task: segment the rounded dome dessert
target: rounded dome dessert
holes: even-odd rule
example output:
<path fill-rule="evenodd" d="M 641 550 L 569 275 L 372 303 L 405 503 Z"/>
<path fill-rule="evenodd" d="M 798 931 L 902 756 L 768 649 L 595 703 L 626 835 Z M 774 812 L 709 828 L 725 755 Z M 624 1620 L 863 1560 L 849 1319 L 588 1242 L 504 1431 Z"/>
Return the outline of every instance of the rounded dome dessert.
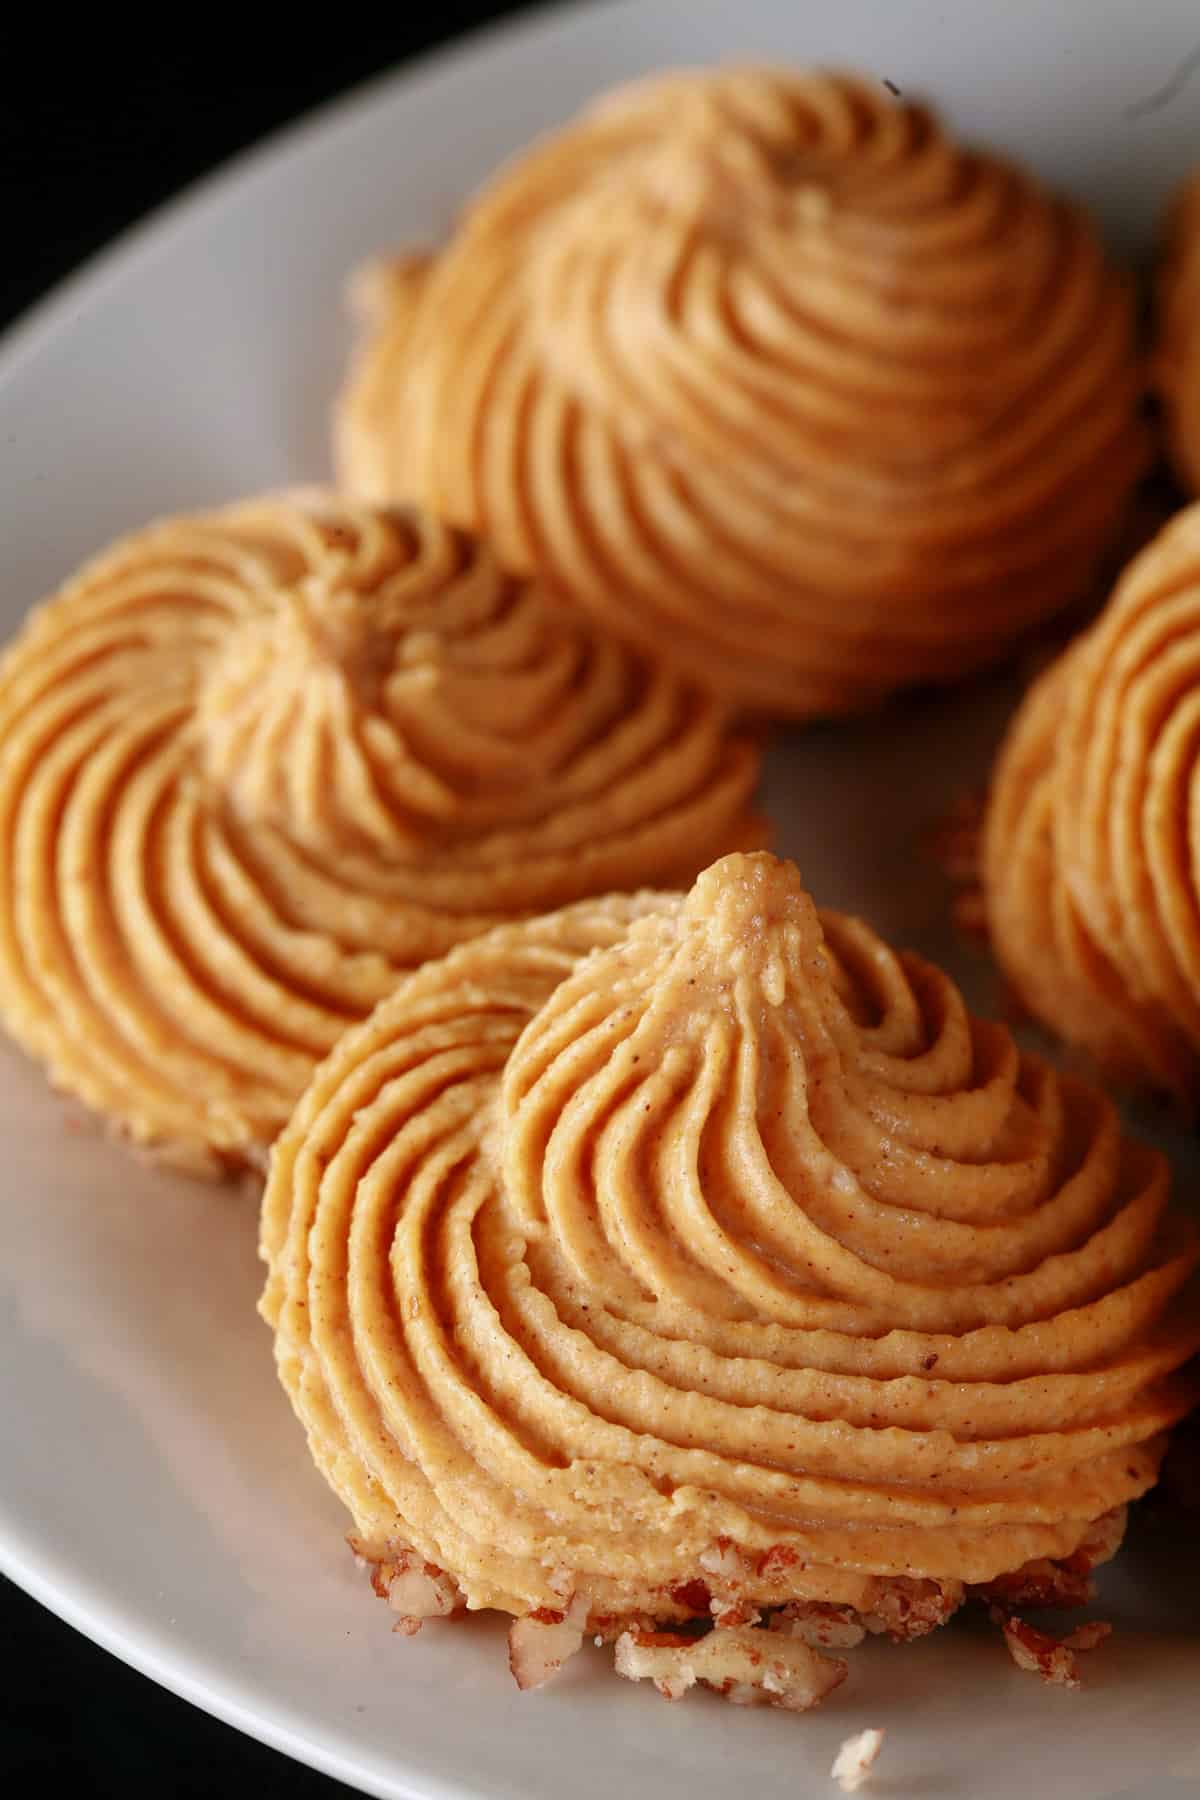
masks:
<path fill-rule="evenodd" d="M 1163 404 L 1172 461 L 1180 480 L 1191 493 L 1200 493 L 1200 170 L 1178 194 L 1168 220 L 1164 258 L 1158 281 L 1158 341 L 1155 368 L 1156 386 Z"/>
<path fill-rule="evenodd" d="M 1117 1547 L 1126 1504 L 1154 1484 L 1168 1429 L 1195 1397 L 1181 1369 L 1200 1343 L 1200 1309 L 1179 1299 L 1198 1257 L 1194 1230 L 1169 1210 L 1166 1161 L 1125 1137 L 1110 1100 L 1020 1051 L 1005 1028 L 973 1018 L 949 977 L 914 956 L 895 954 L 859 919 L 816 912 L 793 866 L 763 854 L 722 859 L 685 895 L 616 900 L 496 930 L 417 972 L 334 1049 L 277 1142 L 263 1208 L 264 1314 L 275 1329 L 278 1367 L 320 1469 L 354 1516 L 353 1542 L 406 1628 L 468 1607 L 510 1613 L 513 1672 L 532 1686 L 591 1632 L 617 1641 L 617 1669 L 680 1693 L 693 1680 L 796 1709 L 816 1702 L 845 1670 L 821 1651 L 876 1630 L 912 1637 L 944 1621 L 969 1594 L 1052 1590 L 1057 1569 L 1084 1570 Z"/>
<path fill-rule="evenodd" d="M 501 171 L 473 202 L 440 255 L 407 259 L 363 290 L 375 323 L 342 398 L 337 430 L 341 472 L 367 498 L 416 498 L 459 524 L 488 532 L 507 568 L 544 571 L 557 590 L 633 641 L 753 711 L 798 716 L 858 710 L 906 683 L 951 680 L 992 660 L 1024 632 L 1089 589 L 1145 457 L 1131 301 L 1084 215 L 1008 162 L 958 146 L 925 110 L 851 77 L 751 69 L 666 74 L 617 91 Z"/>
<path fill-rule="evenodd" d="M 317 492 L 260 499 L 139 531 L 96 559 L 33 615 L 0 664 L 0 1013 L 9 1030 L 61 1086 L 172 1159 L 210 1170 L 258 1158 L 342 1029 L 369 1012 L 403 972 L 500 922 L 606 890 L 686 880 L 715 854 L 762 838 L 748 811 L 759 760 L 753 743 L 732 734 L 720 707 L 549 604 L 537 585 L 504 576 L 485 546 L 424 516 L 359 505 Z"/>
<path fill-rule="evenodd" d="M 1200 504 L 1179 513 L 1127 567 L 1098 623 L 1041 677 L 1017 714 L 997 759 L 984 823 L 981 874 L 990 936 L 999 962 L 1029 1011 L 1121 1080 L 1171 1091 L 1192 1102 L 1200 1091 L 1200 895 L 1196 875 L 1200 828 L 1197 806 L 1200 736 Z"/>

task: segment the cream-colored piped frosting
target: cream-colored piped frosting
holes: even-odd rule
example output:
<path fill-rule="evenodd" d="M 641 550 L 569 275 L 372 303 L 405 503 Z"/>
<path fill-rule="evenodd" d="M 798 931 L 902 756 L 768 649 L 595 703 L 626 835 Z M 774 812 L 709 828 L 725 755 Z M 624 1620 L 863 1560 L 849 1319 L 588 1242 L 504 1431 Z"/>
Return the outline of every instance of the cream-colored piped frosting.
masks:
<path fill-rule="evenodd" d="M 500 922 L 599 891 L 685 879 L 715 852 L 756 839 L 748 810 L 758 755 L 715 704 L 569 618 L 534 585 L 504 576 L 486 547 L 429 519 L 313 493 L 264 499 L 156 526 L 120 542 L 35 613 L 0 665 L 0 1005 L 6 1025 L 62 1086 L 114 1120 L 135 1140 L 204 1168 L 254 1159 L 284 1121 L 319 1058 L 413 966 Z"/>
<path fill-rule="evenodd" d="M 558 589 L 624 635 L 747 707 L 796 716 L 858 709 L 904 683 L 961 677 L 1088 588 L 1144 457 L 1131 303 L 1086 218 L 1013 165 L 957 145 L 926 111 L 852 77 L 748 68 L 666 74 L 618 90 L 506 167 L 470 205 L 445 250 L 374 283 L 374 328 L 344 394 L 337 427 L 342 475 L 368 498 L 418 498 L 454 521 L 489 532 L 506 567 L 547 572 Z"/>
<path fill-rule="evenodd" d="M 1193 1103 L 1200 1089 L 1200 895 L 1195 874 L 1200 835 L 1197 801 L 1197 745 L 1200 741 L 1200 504 L 1180 512 L 1128 566 L 1098 622 L 1034 687 L 1014 721 L 996 763 L 983 835 L 982 878 L 991 938 L 1001 964 L 1029 1009 L 1068 1041 L 1079 1044 L 1118 1079 L 1169 1090 Z"/>
<path fill-rule="evenodd" d="M 1168 1430 L 1193 1397 L 1180 1369 L 1200 1342 L 1200 1313 L 1177 1299 L 1198 1257 L 1193 1230 L 1169 1210 L 1165 1160 L 1128 1139 L 1104 1094 L 1020 1052 L 1005 1028 L 972 1017 L 950 978 L 916 957 L 893 953 L 861 920 L 816 912 L 793 866 L 762 855 L 724 858 L 687 895 L 604 902 L 490 933 L 415 974 L 335 1048 L 275 1146 L 261 1232 L 279 1369 L 321 1471 L 351 1509 L 358 1543 L 401 1613 L 496 1607 L 520 1618 L 515 1671 L 538 1625 L 620 1634 L 625 1672 L 654 1674 L 655 1624 L 689 1617 L 752 1630 L 763 1607 L 814 1644 L 831 1607 L 902 1636 L 941 1622 L 975 1585 L 1120 1537 L 1120 1509 L 1153 1484 Z"/>

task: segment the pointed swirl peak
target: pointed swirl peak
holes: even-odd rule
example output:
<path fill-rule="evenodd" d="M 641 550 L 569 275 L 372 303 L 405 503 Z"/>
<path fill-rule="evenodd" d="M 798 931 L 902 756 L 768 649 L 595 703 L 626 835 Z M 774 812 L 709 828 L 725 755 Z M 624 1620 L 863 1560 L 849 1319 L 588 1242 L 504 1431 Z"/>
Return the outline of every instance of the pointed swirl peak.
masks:
<path fill-rule="evenodd" d="M 604 901 L 493 931 L 412 975 L 324 1064 L 277 1145 L 262 1220 L 279 1365 L 318 1461 L 395 1580 L 395 1541 L 454 1582 L 467 1605 L 569 1623 L 608 1636 L 645 1622 L 700 1618 L 712 1655 L 736 1645 L 735 1621 L 786 1605 L 852 1608 L 860 1630 L 920 1633 L 950 1614 L 971 1587 L 1011 1576 L 1010 1597 L 1059 1558 L 1085 1571 L 1120 1540 L 1125 1506 L 1154 1483 L 1167 1431 L 1196 1398 L 1186 1367 L 1200 1343 L 1195 1230 L 1169 1211 L 1165 1160 L 1127 1137 L 1103 1094 L 1021 1053 L 1005 1028 L 972 1017 L 950 977 L 913 956 L 894 952 L 861 921 L 814 909 L 795 868 L 763 855 L 731 855 L 706 870 L 688 894 Z"/>
<path fill-rule="evenodd" d="M 359 505 L 330 492 L 304 489 L 159 523 L 116 544 L 37 610 L 0 665 L 0 1019 L 56 1078 L 143 1142 L 205 1171 L 256 1158 L 286 1118 L 318 1059 L 412 967 L 500 923 L 609 891 L 686 881 L 715 854 L 761 840 L 749 808 L 759 753 L 719 704 L 573 618 L 533 581 L 506 576 L 485 544 L 420 513 Z"/>
<path fill-rule="evenodd" d="M 1165 1199 L 1164 1171 L 1147 1154 L 1121 1146 L 1115 1111 L 1103 1097 L 1021 1056 L 1005 1029 L 971 1016 L 957 987 L 941 970 L 888 948 L 860 920 L 817 912 L 794 867 L 767 854 L 728 856 L 703 873 L 687 897 L 636 925 L 622 943 L 580 965 L 526 1029 L 504 1072 L 505 1184 L 529 1222 L 541 1221 L 576 1274 L 597 1290 L 738 1316 L 744 1310 L 806 1328 L 856 1318 L 859 1329 L 969 1330 L 1036 1314 L 1052 1286 L 1064 1307 L 1090 1298 L 1110 1251 L 1104 1228 L 1119 1197 L 1142 1222 L 1133 1239 L 1153 1236 Z"/>
<path fill-rule="evenodd" d="M 979 666 L 1090 586 L 1146 457 L 1132 302 L 1087 218 L 1015 165 L 959 145 L 927 111 L 851 75 L 730 66 L 662 73 L 615 91 L 501 170 L 465 210 L 441 253 L 374 281 L 373 323 L 343 395 L 336 434 L 343 481 L 367 498 L 413 498 L 491 538 L 506 568 L 545 573 L 555 591 L 743 708 L 798 717 L 858 710 L 906 682 L 952 679 Z"/>
<path fill-rule="evenodd" d="M 769 1007 L 780 1007 L 788 1000 L 811 1003 L 820 987 L 828 987 L 832 998 L 831 972 L 819 915 L 795 865 L 765 853 L 736 853 L 723 858 L 701 874 L 681 906 L 677 922 L 678 943 L 671 957 L 671 975 L 676 985 L 701 986 L 708 995 L 737 995 L 744 1005 L 752 998 Z"/>
<path fill-rule="evenodd" d="M 228 635 L 201 682 L 196 724 L 204 771 L 241 817 L 283 829 L 294 841 L 317 851 L 405 855 L 458 833 L 524 822 L 579 749 L 599 719 L 614 720 L 637 678 L 626 661 L 597 649 L 529 585 L 507 579 L 483 544 L 412 512 L 321 514 L 319 496 L 312 500 L 311 541 L 303 564 L 272 572 Z"/>

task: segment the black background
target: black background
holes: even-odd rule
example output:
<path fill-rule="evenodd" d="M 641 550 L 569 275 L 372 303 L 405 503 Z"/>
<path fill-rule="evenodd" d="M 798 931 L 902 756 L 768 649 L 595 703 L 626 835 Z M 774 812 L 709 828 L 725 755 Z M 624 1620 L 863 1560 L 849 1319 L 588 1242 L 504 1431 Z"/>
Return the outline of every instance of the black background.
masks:
<path fill-rule="evenodd" d="M 392 8 L 382 24 L 359 9 L 344 23 L 332 16 L 318 30 L 297 20 L 277 25 L 271 37 L 251 35 L 252 15 L 160 14 L 157 28 L 137 31 L 110 23 L 85 33 L 58 8 L 45 26 L 25 7 L 19 34 L 0 32 L 0 328 L 124 227 L 243 147 L 325 99 L 446 39 L 520 8 L 511 0 L 443 0 L 435 9 Z M 335 1800 L 351 1791 L 277 1755 L 161 1690 L 68 1628 L 0 1577 L 0 1790 L 23 1795 L 34 1781 L 58 1775 L 90 1796 L 161 1794 L 195 1800 L 253 1792 L 263 1800 Z M 1191 1454 L 1192 1505 L 1200 1498 L 1200 1444 Z"/>
<path fill-rule="evenodd" d="M 377 23 L 361 7 L 344 23 L 318 11 L 319 29 L 273 10 L 274 33 L 252 36 L 253 8 L 232 19 L 205 11 L 153 9 L 154 28 L 81 31 L 63 8 L 41 28 L 27 7 L 19 31 L 0 41 L 0 327 L 124 227 L 236 151 L 319 102 L 453 35 L 518 8 L 514 4 L 442 2 L 434 8 L 389 7 Z M 351 1790 L 290 1762 L 159 1689 L 63 1625 L 8 1582 L 0 1581 L 0 1787 L 14 1794 L 29 1791 L 25 1784 L 57 1774 L 90 1796 L 135 1795 L 152 1790 L 188 1799 L 253 1792 L 264 1800 L 333 1800 Z"/>

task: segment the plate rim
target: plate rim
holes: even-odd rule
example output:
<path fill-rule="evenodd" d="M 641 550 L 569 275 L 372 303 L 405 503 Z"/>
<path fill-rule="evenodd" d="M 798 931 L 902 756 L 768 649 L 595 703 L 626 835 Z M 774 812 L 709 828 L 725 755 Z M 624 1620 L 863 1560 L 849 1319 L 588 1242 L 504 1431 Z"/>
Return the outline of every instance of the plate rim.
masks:
<path fill-rule="evenodd" d="M 419 1787 L 390 1780 L 381 1785 L 370 1769 L 346 1759 L 340 1751 L 331 1751 L 328 1739 L 306 1736 L 298 1729 L 281 1723 L 282 1707 L 271 1716 L 235 1699 L 228 1681 L 223 1689 L 207 1681 L 191 1651 L 175 1651 L 167 1658 L 144 1630 L 138 1636 L 121 1628 L 115 1608 L 92 1612 L 45 1569 L 11 1552 L 11 1540 L 0 1531 L 0 1574 L 73 1630 L 151 1682 L 236 1731 L 305 1766 L 379 1800 L 476 1800 L 470 1790 L 458 1784 L 447 1785 L 434 1775 L 422 1775 Z"/>
<path fill-rule="evenodd" d="M 177 227 L 220 198 L 220 189 L 259 176 L 272 162 L 286 160 L 306 136 L 333 134 L 356 113 L 431 75 L 438 75 L 488 49 L 495 40 L 535 36 L 570 13 L 631 10 L 637 0 L 520 0 L 518 5 L 494 19 L 453 33 L 307 107 L 233 151 L 141 213 L 89 253 L 8 321 L 0 332 L 0 390 L 80 308 L 122 276 L 125 266 L 166 252 Z"/>
<path fill-rule="evenodd" d="M 391 101 L 407 87 L 449 71 L 504 39 L 535 39 L 575 12 L 628 8 L 634 0 L 523 0 L 520 5 L 497 18 L 451 35 L 307 108 L 238 149 L 149 208 L 88 255 L 25 308 L 0 333 L 0 391 L 84 311 L 145 260 L 169 254 L 177 231 L 188 230 L 207 207 L 220 204 L 227 187 L 260 177 L 274 164 L 285 162 L 308 137 L 327 137 L 358 118 L 365 108 Z M 378 1800 L 477 1800 L 471 1789 L 427 1771 L 418 1778 L 383 1776 L 329 1743 L 283 1722 L 283 1708 L 267 1715 L 237 1698 L 230 1683 L 214 1685 L 186 1645 L 166 1654 L 149 1631 L 123 1623 L 118 1606 L 90 1604 L 69 1586 L 65 1573 L 34 1559 L 5 1519 L 0 1504 L 0 1574 L 70 1628 L 148 1680 L 253 1740 Z"/>
<path fill-rule="evenodd" d="M 222 205 L 230 189 L 247 187 L 288 161 L 311 140 L 333 141 L 369 110 L 398 103 L 407 89 L 443 75 L 502 44 L 520 44 L 526 54 L 535 54 L 538 39 L 556 35 L 572 15 L 632 12 L 637 0 L 527 0 L 500 17 L 457 33 L 355 83 L 256 138 L 148 209 L 90 254 L 15 317 L 0 334 L 0 394 L 91 307 L 149 263 L 172 254 L 177 241 Z M 95 1586 L 72 1582 L 68 1569 L 34 1555 L 25 1535 L 10 1529 L 0 1492 L 0 1572 L 59 1619 L 148 1680 L 258 1742 L 380 1800 L 479 1800 L 478 1788 L 428 1769 L 381 1769 L 373 1759 L 355 1757 L 346 1731 L 336 1738 L 324 1726 L 315 1736 L 286 1702 L 272 1697 L 270 1712 L 256 1706 L 245 1684 L 229 1672 L 216 1683 L 203 1655 L 184 1640 L 167 1641 L 164 1628 L 132 1620 L 116 1597 L 100 1596 Z M 659 0 L 684 14 L 688 0 Z"/>

